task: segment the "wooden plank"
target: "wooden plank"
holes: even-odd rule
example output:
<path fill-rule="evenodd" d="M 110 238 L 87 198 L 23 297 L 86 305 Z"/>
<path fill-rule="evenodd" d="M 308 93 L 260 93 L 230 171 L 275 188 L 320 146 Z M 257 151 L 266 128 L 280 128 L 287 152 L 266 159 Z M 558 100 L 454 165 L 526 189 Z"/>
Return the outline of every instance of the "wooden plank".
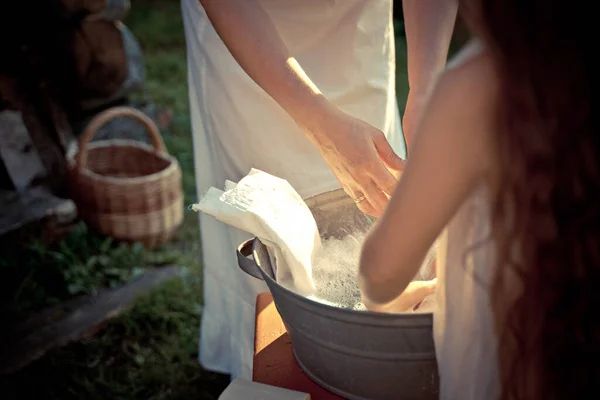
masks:
<path fill-rule="evenodd" d="M 66 220 L 74 220 L 77 214 L 76 205 L 70 200 L 57 197 L 53 195 L 46 189 L 42 187 L 36 187 L 29 189 L 20 195 L 13 191 L 0 191 L 0 204 L 2 204 L 2 209 L 0 212 L 0 236 L 16 230 L 38 221 L 42 219 L 55 216 L 63 222 Z"/>
<path fill-rule="evenodd" d="M 16 190 L 21 193 L 35 180 L 43 178 L 46 174 L 38 153 L 32 142 L 20 112 L 6 110 L 0 113 L 0 153 L 6 169 Z"/>
<path fill-rule="evenodd" d="M 23 338 L 34 332 L 42 329 L 46 326 L 56 323 L 78 309 L 88 304 L 90 300 L 90 296 L 79 296 L 75 298 L 59 304 L 48 307 L 22 320 L 18 320 L 13 323 L 9 323 L 9 328 L 0 335 L 3 341 L 13 341 L 17 338 Z"/>
<path fill-rule="evenodd" d="M 0 374 L 6 374 L 14 372 L 42 356 L 51 349 L 63 346 L 94 332 L 108 320 L 117 316 L 127 308 L 131 306 L 138 296 L 161 283 L 180 275 L 182 267 L 175 265 L 168 265 L 150 270 L 137 279 L 117 289 L 107 289 L 97 294 L 74 300 L 61 306 L 63 312 L 67 310 L 65 316 L 44 326 L 44 323 L 55 318 L 58 311 L 55 307 L 51 312 L 43 312 L 33 317 L 18 327 L 13 328 L 13 332 L 31 331 L 15 343 L 4 343 L 5 348 L 0 350 L 3 356 L 0 360 Z"/>

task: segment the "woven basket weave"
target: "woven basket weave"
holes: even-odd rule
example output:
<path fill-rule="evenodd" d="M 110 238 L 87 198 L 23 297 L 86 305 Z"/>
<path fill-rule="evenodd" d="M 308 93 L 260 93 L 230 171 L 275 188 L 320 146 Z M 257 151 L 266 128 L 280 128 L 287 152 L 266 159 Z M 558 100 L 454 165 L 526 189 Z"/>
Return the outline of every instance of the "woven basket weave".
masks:
<path fill-rule="evenodd" d="M 70 196 L 77 206 L 81 218 L 97 230 L 120 241 L 141 242 L 148 248 L 154 248 L 165 243 L 175 234 L 183 219 L 183 204 L 181 174 L 181 169 L 176 159 L 168 154 L 158 129 L 151 119 L 138 110 L 127 107 L 116 107 L 107 110 L 94 117 L 87 126 L 80 138 L 79 151 L 67 159 L 67 167 Z M 90 143 L 95 133 L 107 122 L 118 117 L 127 117 L 132 118 L 142 124 L 148 132 L 152 141 L 152 146 L 131 140 L 113 139 Z"/>

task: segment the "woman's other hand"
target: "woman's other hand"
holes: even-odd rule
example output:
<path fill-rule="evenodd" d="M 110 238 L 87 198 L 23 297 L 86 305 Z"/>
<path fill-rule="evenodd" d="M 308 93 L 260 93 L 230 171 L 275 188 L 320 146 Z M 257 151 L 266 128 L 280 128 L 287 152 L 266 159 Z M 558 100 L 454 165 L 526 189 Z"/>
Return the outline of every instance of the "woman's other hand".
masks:
<path fill-rule="evenodd" d="M 334 109 L 323 117 L 317 127 L 309 136 L 318 147 L 325 160 L 330 167 L 345 190 L 355 201 L 360 210 L 369 215 L 380 216 L 385 208 L 396 186 L 399 177 L 405 162 L 395 153 L 385 136 L 380 130 L 359 119 L 353 117 L 338 110 Z"/>

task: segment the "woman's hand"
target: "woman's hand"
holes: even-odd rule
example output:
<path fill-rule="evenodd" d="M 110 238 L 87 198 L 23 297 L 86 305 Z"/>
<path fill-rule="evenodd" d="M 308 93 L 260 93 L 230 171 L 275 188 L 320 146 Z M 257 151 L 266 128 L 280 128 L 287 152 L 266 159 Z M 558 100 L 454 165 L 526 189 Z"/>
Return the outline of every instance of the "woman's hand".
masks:
<path fill-rule="evenodd" d="M 393 150 L 383 133 L 378 129 L 359 119 L 355 118 L 335 109 L 324 117 L 315 132 L 310 133 L 309 137 L 315 142 L 324 158 L 342 185 L 344 189 L 355 201 L 361 212 L 375 216 L 380 216 L 385 208 L 396 186 L 400 173 L 405 163 Z"/>
<path fill-rule="evenodd" d="M 437 285 L 437 277 L 429 281 L 414 281 L 410 282 L 406 289 L 394 300 L 388 304 L 382 305 L 369 304 L 364 298 L 363 301 L 367 309 L 371 311 L 393 313 L 412 312 L 416 306 L 422 302 L 426 297 L 434 293 Z"/>

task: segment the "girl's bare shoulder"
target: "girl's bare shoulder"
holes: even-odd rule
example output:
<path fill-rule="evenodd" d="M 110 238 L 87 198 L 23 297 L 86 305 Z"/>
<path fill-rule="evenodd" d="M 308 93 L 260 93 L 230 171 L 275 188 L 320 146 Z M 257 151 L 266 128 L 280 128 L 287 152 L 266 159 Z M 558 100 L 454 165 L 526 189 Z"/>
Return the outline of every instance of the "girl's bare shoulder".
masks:
<path fill-rule="evenodd" d="M 496 120 L 498 81 L 495 66 L 488 52 L 482 47 L 472 47 L 465 49 L 452 60 L 439 80 L 430 102 L 431 116 L 439 120 L 438 126 L 447 126 L 446 134 L 451 135 L 458 152 L 466 154 L 478 154 L 482 164 L 480 167 L 487 169 L 493 166 L 493 144 L 496 131 Z"/>
<path fill-rule="evenodd" d="M 496 100 L 498 81 L 495 66 L 489 54 L 480 42 L 474 41 L 467 45 L 450 60 L 446 69 L 440 78 L 438 86 L 438 96 L 451 103 L 455 103 L 457 108 L 462 108 L 466 112 L 470 110 L 481 112 L 483 107 L 494 109 Z M 458 98 L 463 101 L 457 103 Z"/>

